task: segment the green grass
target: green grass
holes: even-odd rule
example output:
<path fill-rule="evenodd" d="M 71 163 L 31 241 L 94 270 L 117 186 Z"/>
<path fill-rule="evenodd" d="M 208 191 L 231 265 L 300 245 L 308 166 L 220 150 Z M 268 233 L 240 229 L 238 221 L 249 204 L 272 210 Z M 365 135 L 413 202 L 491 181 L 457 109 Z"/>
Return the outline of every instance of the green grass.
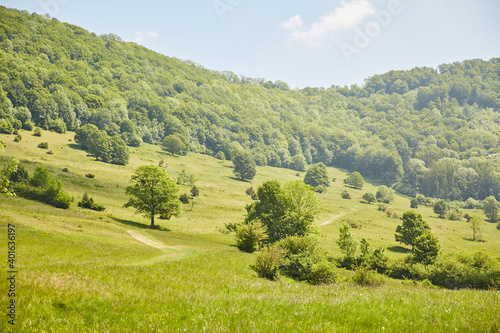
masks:
<path fill-rule="evenodd" d="M 128 332 L 215 331 L 245 332 L 266 331 L 364 332 L 368 331 L 409 332 L 499 332 L 500 297 L 497 291 L 449 290 L 425 287 L 408 281 L 389 280 L 380 287 L 357 287 L 351 281 L 352 272 L 341 271 L 339 283 L 331 286 L 313 286 L 288 280 L 272 282 L 259 278 L 249 267 L 256 255 L 241 253 L 234 246 L 234 235 L 222 233 L 225 223 L 241 221 L 251 200 L 244 190 L 270 179 L 277 179 L 282 182 L 304 178 L 303 171 L 298 178 L 295 171 L 259 166 L 256 178 L 249 183 L 234 179 L 230 162 L 222 162 L 206 155 L 192 154 L 182 157 L 171 157 L 152 144 L 132 149 L 130 165 L 118 166 L 98 162 L 74 146 L 73 133 L 59 134 L 44 131 L 41 139 L 22 130 L 23 140 L 15 144 L 13 135 L 0 135 L 8 144 L 5 156 L 16 156 L 32 172 L 37 165 L 44 165 L 54 175 L 63 181 L 65 190 L 78 201 L 85 191 L 107 209 L 103 213 L 78 208 L 75 201 L 67 211 L 17 197 L 0 199 L 0 228 L 5 239 L 7 223 L 17 226 L 17 323 L 13 331 L 5 318 L 0 321 L 0 331 L 35 332 Z M 407 248 L 394 241 L 394 230 L 401 220 L 388 217 L 373 204 L 360 203 L 364 192 L 375 192 L 378 184 L 369 181 L 362 190 L 349 189 L 352 200 L 341 199 L 340 194 L 345 187 L 342 181 L 349 173 L 328 167 L 329 178 L 337 178 L 326 193 L 318 195 L 324 207 L 316 222 L 322 245 L 335 255 L 341 254 L 335 242 L 342 220 L 350 219 L 362 226 L 351 231 L 359 239 L 366 238 L 372 246 L 384 246 L 391 258 L 403 257 Z M 184 205 L 182 216 L 168 221 L 156 220 L 163 230 L 148 230 L 148 219 L 123 206 L 126 201 L 124 190 L 134 169 L 143 164 L 156 164 L 165 159 L 168 174 L 174 178 L 183 169 L 195 175 L 200 193 L 192 210 L 190 205 Z M 471 242 L 472 232 L 466 222 L 437 219 L 431 208 L 422 207 L 417 210 L 430 225 L 445 252 L 481 250 L 496 258 L 500 252 L 500 233 L 493 224 L 485 223 L 483 232 L 484 242 Z M 409 197 L 398 196 L 388 207 L 400 216 L 409 209 Z M 167 248 L 158 249 L 139 242 L 126 231 L 134 230 Z M 55 155 L 48 155 L 36 145 L 45 140 Z M 4 290 L 0 295 L 0 305 L 8 304 L 7 294 Z M 181 186 L 181 193 L 189 193 L 190 186 Z M 2 260 L 1 271 L 7 272 L 6 260 Z M 94 179 L 85 178 L 85 173 L 96 174 Z M 1 290 L 8 285 L 4 281 Z"/>

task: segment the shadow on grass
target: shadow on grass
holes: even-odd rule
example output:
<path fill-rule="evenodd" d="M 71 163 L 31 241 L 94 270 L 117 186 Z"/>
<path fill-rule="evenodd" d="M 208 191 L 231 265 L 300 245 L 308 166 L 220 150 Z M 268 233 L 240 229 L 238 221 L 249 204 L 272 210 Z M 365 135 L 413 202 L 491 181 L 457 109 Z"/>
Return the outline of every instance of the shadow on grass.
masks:
<path fill-rule="evenodd" d="M 401 246 L 392 246 L 387 248 L 389 251 L 397 253 L 411 253 L 411 250 Z"/>
<path fill-rule="evenodd" d="M 248 180 L 242 180 L 241 178 L 231 177 L 227 177 L 233 180 L 239 181 L 241 182 L 250 183 L 250 181 Z"/>
<path fill-rule="evenodd" d="M 119 223 L 127 225 L 133 227 L 144 229 L 163 231 L 171 231 L 170 229 L 156 225 L 153 229 L 151 229 L 150 225 L 148 225 L 132 221 L 123 219 L 121 219 L 114 217 L 109 217 L 113 220 Z"/>

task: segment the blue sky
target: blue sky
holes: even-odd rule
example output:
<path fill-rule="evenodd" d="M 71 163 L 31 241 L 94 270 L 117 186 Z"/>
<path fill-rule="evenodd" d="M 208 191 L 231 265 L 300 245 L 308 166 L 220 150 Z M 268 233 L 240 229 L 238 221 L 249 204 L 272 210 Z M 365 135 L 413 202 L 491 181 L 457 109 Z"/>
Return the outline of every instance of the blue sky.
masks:
<path fill-rule="evenodd" d="M 360 84 L 370 76 L 394 70 L 425 66 L 436 67 L 440 64 L 476 58 L 487 60 L 500 56 L 500 0 L 319 0 L 315 1 L 281 0 L 167 0 L 163 1 L 101 0 L 0 0 L 0 5 L 53 16 L 62 21 L 77 25 L 97 34 L 113 33 L 128 41 L 134 41 L 157 52 L 173 57 L 191 60 L 209 69 L 232 71 L 239 75 L 284 81 L 294 88 Z"/>

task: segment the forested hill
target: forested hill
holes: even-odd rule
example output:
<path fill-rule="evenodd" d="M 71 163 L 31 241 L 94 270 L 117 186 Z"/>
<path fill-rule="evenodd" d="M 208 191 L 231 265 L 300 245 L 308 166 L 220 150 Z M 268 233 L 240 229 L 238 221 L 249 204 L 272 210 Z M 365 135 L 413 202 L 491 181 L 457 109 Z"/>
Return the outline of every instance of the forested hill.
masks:
<path fill-rule="evenodd" d="M 432 68 L 417 68 L 407 71 L 394 71 L 368 78 L 363 86 L 291 89 L 283 82 L 274 82 L 208 70 L 197 64 L 161 55 L 136 44 L 122 41 L 114 34 L 98 36 L 81 28 L 39 15 L 0 7 L 0 131 L 9 132 L 18 127 L 31 128 L 32 124 L 60 131 L 67 129 L 74 130 L 88 123 L 94 124 L 111 136 L 119 135 L 130 145 L 139 145 L 142 140 L 152 143 L 161 143 L 164 137 L 175 134 L 193 151 L 214 155 L 221 150 L 228 158 L 234 148 L 249 150 L 258 165 L 270 165 L 302 170 L 305 163 L 319 162 L 358 171 L 363 175 L 386 181 L 402 192 L 412 195 L 417 193 L 456 200 L 481 199 L 493 195 L 500 200 L 500 59 L 464 61 Z"/>

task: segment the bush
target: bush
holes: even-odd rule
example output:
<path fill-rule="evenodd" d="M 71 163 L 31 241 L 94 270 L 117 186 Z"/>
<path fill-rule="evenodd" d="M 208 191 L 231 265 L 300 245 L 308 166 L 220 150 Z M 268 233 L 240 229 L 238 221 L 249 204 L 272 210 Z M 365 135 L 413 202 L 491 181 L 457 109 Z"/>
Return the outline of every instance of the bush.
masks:
<path fill-rule="evenodd" d="M 457 221 L 461 220 L 462 216 L 461 214 L 455 211 L 449 211 L 446 216 L 449 220 Z"/>
<path fill-rule="evenodd" d="M 29 131 L 33 130 L 34 126 L 32 122 L 30 121 L 28 121 L 24 123 L 23 124 L 22 128 L 25 130 Z"/>
<path fill-rule="evenodd" d="M 341 197 L 344 199 L 351 199 L 351 197 L 350 193 L 346 190 L 345 190 L 341 193 Z"/>
<path fill-rule="evenodd" d="M 88 178 L 94 178 L 95 176 L 95 175 L 90 173 L 86 173 L 85 176 Z"/>
<path fill-rule="evenodd" d="M 375 197 L 372 193 L 366 192 L 368 193 L 363 194 L 362 199 L 368 203 L 371 204 L 371 203 L 376 201 Z"/>
<path fill-rule="evenodd" d="M 378 286 L 382 285 L 385 281 L 385 280 L 384 276 L 374 271 L 367 267 L 361 267 L 355 271 L 355 273 L 352 279 L 355 284 L 362 286 Z"/>
<path fill-rule="evenodd" d="M 38 147 L 44 149 L 48 149 L 48 142 L 42 142 L 38 144 Z"/>
<path fill-rule="evenodd" d="M 230 223 L 225 224 L 225 228 L 230 232 L 236 232 L 238 228 L 241 224 L 239 223 L 230 222 Z"/>
<path fill-rule="evenodd" d="M 50 150 L 46 152 L 46 154 L 53 155 L 54 154 L 52 150 Z"/>
<path fill-rule="evenodd" d="M 286 263 L 285 255 L 286 253 L 284 249 L 277 246 L 273 246 L 265 249 L 260 252 L 256 259 L 256 263 L 250 266 L 259 276 L 271 280 L 275 280 L 279 275 L 279 267 Z"/>
<path fill-rule="evenodd" d="M 38 127 L 36 127 L 34 131 L 34 135 L 33 133 L 34 136 L 41 137 L 42 133 L 40 128 Z"/>
<path fill-rule="evenodd" d="M 338 277 L 337 271 L 335 265 L 325 260 L 323 260 L 317 263 L 312 266 L 310 274 L 307 281 L 308 282 L 313 285 L 327 284 L 331 284 L 335 283 Z"/>
<path fill-rule="evenodd" d="M 224 161 L 226 160 L 225 154 L 221 151 L 219 151 L 215 156 L 216 159 Z"/>
<path fill-rule="evenodd" d="M 187 195 L 189 194 L 183 193 L 185 194 L 180 195 L 179 200 L 184 204 L 188 204 L 190 199 L 191 198 Z"/>
<path fill-rule="evenodd" d="M 15 138 L 14 139 L 15 142 L 19 142 L 23 139 L 22 138 L 21 134 L 17 134 Z"/>
<path fill-rule="evenodd" d="M 66 167 L 62 169 L 62 172 L 69 172 L 68 167 L 67 169 Z"/>
<path fill-rule="evenodd" d="M 258 221 L 254 221 L 248 224 L 243 224 L 237 227 L 236 232 L 236 238 L 237 246 L 239 250 L 245 252 L 252 253 L 256 250 L 259 243 L 266 238 L 266 228 Z"/>
<path fill-rule="evenodd" d="M 385 212 L 387 209 L 387 205 L 383 204 L 378 204 L 378 210 L 381 211 Z"/>
<path fill-rule="evenodd" d="M 106 208 L 102 205 L 95 203 L 93 198 L 88 196 L 87 192 L 85 192 L 82 198 L 82 199 L 78 204 L 79 207 L 85 208 L 97 211 L 104 211 L 105 209 Z"/>

